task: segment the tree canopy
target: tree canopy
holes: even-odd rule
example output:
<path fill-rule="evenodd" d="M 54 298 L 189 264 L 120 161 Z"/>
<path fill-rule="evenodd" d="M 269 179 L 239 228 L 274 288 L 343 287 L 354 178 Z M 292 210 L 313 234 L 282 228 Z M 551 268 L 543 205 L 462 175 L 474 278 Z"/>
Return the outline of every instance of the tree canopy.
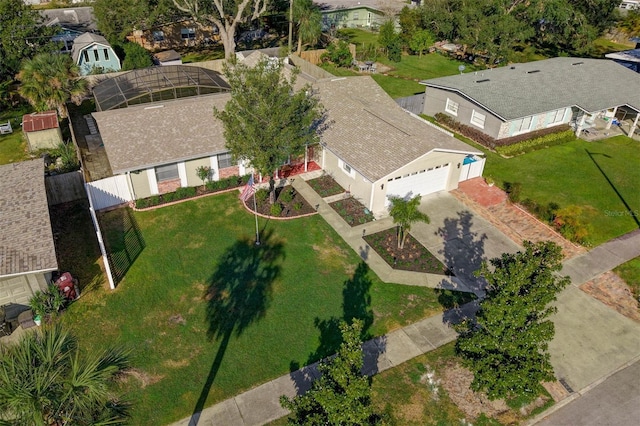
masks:
<path fill-rule="evenodd" d="M 554 380 L 553 369 L 549 361 L 548 344 L 554 336 L 554 324 L 547 318 L 557 310 L 549 304 L 555 300 L 558 293 L 569 284 L 569 277 L 560 278 L 554 274 L 561 269 L 562 252 L 560 247 L 552 242 L 533 243 L 525 240 L 524 251 L 513 254 L 507 253 L 490 261 L 492 268 L 485 262 L 478 274 L 486 279 L 488 286 L 486 296 L 482 301 L 475 322 L 467 321 L 458 328 L 460 335 L 456 344 L 456 350 L 464 358 L 464 364 L 474 372 L 472 390 L 485 390 L 490 399 L 522 397 L 526 399 L 533 399 L 542 391 L 541 382 Z"/>
<path fill-rule="evenodd" d="M 322 33 L 321 29 L 322 21 L 322 16 L 319 7 L 310 0 L 296 0 L 293 4 L 293 16 L 297 26 L 297 35 L 298 41 L 297 52 L 299 56 L 302 51 L 303 43 L 316 44 Z"/>
<path fill-rule="evenodd" d="M 234 54 L 236 45 L 235 34 L 239 24 L 247 23 L 256 19 L 266 12 L 269 0 L 172 0 L 176 8 L 181 11 L 190 15 L 199 24 L 215 25 L 218 29 L 225 52 L 225 57 L 228 61 Z"/>
<path fill-rule="evenodd" d="M 86 93 L 86 80 L 78 78 L 78 67 L 74 64 L 69 56 L 53 53 L 41 53 L 30 59 L 24 61 L 21 71 L 17 76 L 21 83 L 19 90 L 20 95 L 26 99 L 38 111 L 43 111 L 54 108 L 58 110 L 59 115 L 63 118 L 67 116 L 66 102 L 70 100 L 80 104 L 82 96 Z"/>
<path fill-rule="evenodd" d="M 172 18 L 176 15 L 176 11 L 171 0 L 94 0 L 93 4 L 94 12 L 99 30 L 112 44 L 120 42 L 135 29 L 144 29 L 149 28 L 160 22 L 166 21 Z"/>
<path fill-rule="evenodd" d="M 371 402 L 371 387 L 369 378 L 361 373 L 363 365 L 363 354 L 360 337 L 362 330 L 362 321 L 354 319 L 352 325 L 342 322 L 340 326 L 343 341 L 335 358 L 320 362 L 318 369 L 321 374 L 320 378 L 313 382 L 311 389 L 303 395 L 290 399 L 285 396 L 281 396 L 281 405 L 292 412 L 289 418 L 289 424 L 296 425 L 332 425 L 359 426 L 376 423 Z"/>
<path fill-rule="evenodd" d="M 318 141 L 318 125 L 323 113 L 318 100 L 307 86 L 295 92 L 296 71 L 292 69 L 290 79 L 285 74 L 282 61 L 264 58 L 254 68 L 241 63 L 225 65 L 224 74 L 231 88 L 231 98 L 227 103 L 224 110 L 215 110 L 214 115 L 223 122 L 226 145 L 235 159 L 248 160 L 255 169 L 264 176 L 271 176 L 271 194 L 274 189 L 273 173 L 293 156 L 302 154 L 306 146 Z"/>
<path fill-rule="evenodd" d="M 119 350 L 96 351 L 89 354 L 81 352 L 74 337 L 62 329 L 59 325 L 44 327 L 34 333 L 27 334 L 14 345 L 6 346 L 0 344 L 0 416 L 3 424 L 36 425 L 90 425 L 123 424 L 128 417 L 128 404 L 112 391 L 111 385 L 118 376 L 128 365 L 125 354 Z"/>
<path fill-rule="evenodd" d="M 55 50 L 55 45 L 51 41 L 51 37 L 55 32 L 54 28 L 41 25 L 41 19 L 39 14 L 21 0 L 0 0 L 0 82 L 12 80 L 19 71 L 22 61 L 31 57 L 40 52 Z"/>
<path fill-rule="evenodd" d="M 389 200 L 391 204 L 390 210 L 390 214 L 393 219 L 393 223 L 398 225 L 398 248 L 403 250 L 407 236 L 411 229 L 412 224 L 419 222 L 429 223 L 430 221 L 429 217 L 425 214 L 419 211 L 419 207 L 421 199 L 421 195 L 417 195 L 409 200 L 401 197 L 390 197 Z"/>

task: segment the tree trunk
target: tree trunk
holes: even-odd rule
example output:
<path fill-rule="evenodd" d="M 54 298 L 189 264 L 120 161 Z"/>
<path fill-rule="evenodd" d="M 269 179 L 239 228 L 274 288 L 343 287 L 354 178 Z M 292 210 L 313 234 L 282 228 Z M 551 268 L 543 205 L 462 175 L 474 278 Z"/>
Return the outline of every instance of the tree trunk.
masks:
<path fill-rule="evenodd" d="M 300 56 L 302 51 L 302 39 L 298 33 L 298 41 L 297 52 L 298 56 Z"/>
<path fill-rule="evenodd" d="M 402 249 L 403 234 L 403 230 L 402 226 L 398 226 L 397 231 L 397 245 L 398 249 Z"/>
<path fill-rule="evenodd" d="M 402 234 L 402 238 L 400 242 L 400 250 L 402 250 L 404 249 L 404 245 L 407 237 L 407 232 L 403 227 Z"/>
<path fill-rule="evenodd" d="M 227 60 L 231 59 L 234 55 L 236 46 L 235 38 L 235 33 L 236 29 L 235 25 L 232 25 L 227 28 L 219 28 L 220 37 L 223 44 L 224 49 L 225 53 L 225 59 Z"/>
<path fill-rule="evenodd" d="M 275 202 L 276 200 L 275 193 L 275 180 L 273 176 L 273 175 L 270 176 L 269 185 L 269 201 L 272 206 Z"/>

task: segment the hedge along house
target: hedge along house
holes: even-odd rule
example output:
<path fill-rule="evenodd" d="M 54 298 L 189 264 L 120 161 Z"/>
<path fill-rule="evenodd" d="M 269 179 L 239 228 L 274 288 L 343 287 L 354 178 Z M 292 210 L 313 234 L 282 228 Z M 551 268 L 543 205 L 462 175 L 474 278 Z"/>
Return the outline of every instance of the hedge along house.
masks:
<path fill-rule="evenodd" d="M 28 305 L 30 299 L 36 291 L 45 290 L 51 278 L 51 273 L 58 268 L 45 187 L 44 164 L 42 158 L 0 166 L 0 237 L 0 306 L 10 303 Z"/>
<path fill-rule="evenodd" d="M 480 152 L 453 137 L 447 132 L 402 109 L 380 87 L 370 76 L 320 80 L 314 85 L 327 112 L 328 127 L 321 136 L 321 143 L 323 147 L 322 168 L 377 216 L 386 215 L 390 196 L 408 197 L 455 189 L 460 181 L 481 175 L 484 161 L 479 159 Z M 479 166 L 472 175 L 462 173 L 467 162 L 477 162 Z"/>
<path fill-rule="evenodd" d="M 125 175 L 134 199 L 175 191 L 179 187 L 203 185 L 197 174 L 197 169 L 202 166 L 211 168 L 213 180 L 247 173 L 246 167 L 233 161 L 225 145 L 222 122 L 213 118 L 213 107 L 223 109 L 230 97 L 228 85 L 217 72 L 197 67 L 172 65 L 132 71 L 98 84 L 93 90 L 98 112 L 91 114 L 95 120 L 114 175 Z"/>
<path fill-rule="evenodd" d="M 80 70 L 80 75 L 86 75 L 90 74 L 95 70 L 100 70 L 104 72 L 120 71 L 121 67 L 120 60 L 111 46 L 104 37 L 90 32 L 87 32 L 73 39 L 72 58 L 75 64 L 77 64 Z"/>
<path fill-rule="evenodd" d="M 421 81 L 425 86 L 424 113 L 431 116 L 441 113 L 445 113 L 461 123 L 477 129 L 498 140 L 564 124 L 572 124 L 578 136 L 587 128 L 595 126 L 597 120 L 606 119 L 605 127 L 609 128 L 615 116 L 621 121 L 626 120 L 629 127 L 628 135 L 633 135 L 637 128 L 640 109 L 640 75 L 609 60 L 558 57 L 550 59 L 475 72 Z"/>
<path fill-rule="evenodd" d="M 43 112 L 27 114 L 22 117 L 22 129 L 27 141 L 28 145 L 30 151 L 36 151 L 40 149 L 56 149 L 63 141 L 56 110 L 51 110 Z"/>

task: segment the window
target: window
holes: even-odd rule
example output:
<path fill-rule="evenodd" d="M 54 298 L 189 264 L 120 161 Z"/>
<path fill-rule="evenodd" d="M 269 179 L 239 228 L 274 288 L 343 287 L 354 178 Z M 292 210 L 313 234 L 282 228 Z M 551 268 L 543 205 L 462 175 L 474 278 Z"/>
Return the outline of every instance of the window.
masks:
<path fill-rule="evenodd" d="M 184 40 L 191 40 L 195 39 L 195 28 L 182 28 L 181 31 L 181 38 Z"/>
<path fill-rule="evenodd" d="M 90 61 L 89 60 L 88 52 L 85 50 L 84 52 L 83 50 L 83 55 L 84 61 L 85 63 Z"/>
<path fill-rule="evenodd" d="M 343 164 L 343 168 L 346 172 L 350 174 L 352 171 L 352 169 L 348 164 L 344 163 Z"/>
<path fill-rule="evenodd" d="M 94 52 L 95 61 L 99 61 L 99 54 L 97 49 L 95 49 Z"/>
<path fill-rule="evenodd" d="M 232 161 L 232 157 L 230 153 L 224 153 L 226 154 L 222 154 L 218 155 L 218 166 L 220 169 L 225 168 L 231 167 L 234 165 Z"/>
<path fill-rule="evenodd" d="M 472 115 L 470 121 L 470 123 L 480 128 L 484 128 L 486 117 L 485 115 L 473 110 Z"/>
<path fill-rule="evenodd" d="M 161 42 L 165 40 L 164 32 L 162 31 L 153 31 L 152 36 L 154 41 L 157 42 Z"/>
<path fill-rule="evenodd" d="M 108 61 L 109 59 L 108 49 L 104 49 L 103 51 L 105 60 Z"/>
<path fill-rule="evenodd" d="M 561 110 L 554 111 L 550 113 L 550 117 L 551 119 L 549 123 L 550 125 L 553 124 L 557 124 L 562 122 L 564 118 L 565 113 L 565 109 L 559 109 Z"/>
<path fill-rule="evenodd" d="M 356 21 L 359 19 L 359 13 L 358 11 L 354 11 L 353 14 L 353 20 Z"/>
<path fill-rule="evenodd" d="M 513 134 L 523 133 L 529 131 L 531 127 L 532 121 L 532 117 L 530 116 L 528 117 L 523 118 L 516 120 L 514 120 L 514 130 Z"/>
<path fill-rule="evenodd" d="M 445 107 L 445 111 L 453 115 L 457 116 L 459 105 L 457 102 L 450 100 L 452 99 L 447 98 L 446 106 Z"/>
<path fill-rule="evenodd" d="M 160 182 L 169 180 L 178 179 L 179 178 L 178 167 L 177 163 L 174 164 L 159 166 L 155 168 L 156 176 L 157 181 Z"/>

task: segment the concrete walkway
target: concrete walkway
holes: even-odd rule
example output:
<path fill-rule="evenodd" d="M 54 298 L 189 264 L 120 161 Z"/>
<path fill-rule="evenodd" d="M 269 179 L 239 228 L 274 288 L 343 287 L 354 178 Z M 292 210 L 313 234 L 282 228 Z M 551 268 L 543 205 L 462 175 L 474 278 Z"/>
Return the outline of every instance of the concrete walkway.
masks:
<path fill-rule="evenodd" d="M 610 375 L 640 354 L 640 325 L 621 315 L 578 289 L 580 284 L 632 258 L 640 256 L 640 230 L 607 243 L 565 263 L 562 273 L 572 278 L 572 285 L 558 296 L 558 312 L 553 319 L 556 326 L 556 335 L 549 349 L 556 376 L 563 379 L 572 389 L 580 390 Z M 458 278 L 393 270 L 385 261 L 368 247 L 362 238 L 363 234 L 375 233 L 393 226 L 391 219 L 386 218 L 352 228 L 299 176 L 292 180 L 293 187 L 304 196 L 383 281 L 411 285 L 453 289 L 483 294 L 482 284 L 475 281 L 471 273 L 482 259 L 499 256 L 502 252 L 516 252 L 520 247 L 483 219 L 474 215 L 463 205 L 446 193 L 425 197 L 420 208 L 429 214 L 432 224 L 415 224 L 411 234 L 455 272 Z M 195 415 L 177 422 L 175 426 L 215 425 L 236 426 L 262 425 L 287 415 L 278 402 L 281 395 L 294 396 L 305 392 L 318 376 L 317 364 L 313 364 L 259 386 L 251 390 L 210 407 Z M 477 309 L 477 303 L 470 303 L 455 312 L 447 312 L 421 321 L 364 343 L 365 360 L 364 373 L 372 375 L 393 367 L 454 340 L 457 334 L 448 324 L 473 314 Z"/>

